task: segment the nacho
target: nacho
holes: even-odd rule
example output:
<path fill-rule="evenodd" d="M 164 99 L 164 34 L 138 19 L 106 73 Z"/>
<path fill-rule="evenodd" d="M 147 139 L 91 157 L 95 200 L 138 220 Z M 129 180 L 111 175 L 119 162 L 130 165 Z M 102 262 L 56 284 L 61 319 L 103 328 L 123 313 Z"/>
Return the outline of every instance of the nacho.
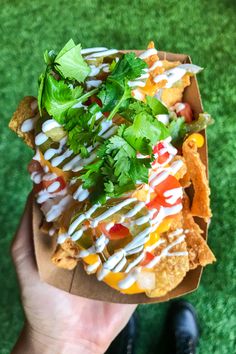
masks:
<path fill-rule="evenodd" d="M 154 266 L 156 287 L 155 289 L 146 291 L 146 294 L 150 297 L 158 297 L 163 296 L 178 285 L 182 281 L 186 274 L 189 269 L 189 264 L 187 248 L 184 233 L 171 238 L 171 234 L 163 236 L 164 243 L 154 252 L 156 256 L 163 254 L 168 247 L 169 249 L 167 256 L 162 257 L 158 264 Z"/>
<path fill-rule="evenodd" d="M 212 263 L 216 260 L 214 255 L 210 249 L 206 242 L 201 235 L 202 231 L 198 225 L 194 220 L 193 216 L 192 216 L 189 208 L 190 202 L 188 196 L 185 194 L 183 201 L 183 226 L 186 231 L 186 241 L 189 258 L 189 268 L 194 269 L 200 265 L 205 266 Z"/>
<path fill-rule="evenodd" d="M 191 215 L 196 216 L 203 218 L 207 221 L 212 215 L 210 208 L 210 191 L 206 174 L 206 169 L 200 158 L 200 156 L 197 150 L 197 145 L 195 141 L 187 139 L 183 144 L 182 151 L 186 162 L 189 175 L 192 182 L 193 183 L 194 193 L 193 199 L 191 207 Z"/>
<path fill-rule="evenodd" d="M 191 214 L 206 218 L 210 218 L 209 203 L 209 190 L 204 168 L 190 135 L 184 143 L 182 157 L 181 146 L 189 122 L 178 119 L 177 108 L 172 106 L 177 102 L 181 107 L 184 89 L 191 84 L 190 77 L 202 69 L 194 64 L 182 64 L 178 61 L 161 60 L 153 42 L 149 44 L 148 49 L 137 57 L 137 53 L 127 53 L 123 55 L 114 49 L 90 48 L 83 50 L 70 41 L 56 58 L 49 58 L 55 63 L 46 69 L 41 78 L 39 93 L 40 116 L 38 115 L 34 97 L 25 97 L 14 115 L 10 125 L 36 152 L 29 169 L 37 200 L 43 214 L 42 230 L 51 235 L 58 245 L 50 260 L 56 267 L 72 270 L 81 262 L 87 274 L 95 274 L 98 280 L 125 294 L 146 294 L 151 297 L 165 296 L 181 282 L 189 270 L 213 262 L 215 258 L 201 236 L 201 231 Z M 80 52 L 81 71 L 68 71 L 68 55 L 74 66 L 71 47 Z M 184 190 L 192 184 L 195 192 L 191 212 L 185 203 Z M 38 118 L 36 135 L 34 124 Z"/>
<path fill-rule="evenodd" d="M 25 96 L 27 97 L 23 98 L 14 114 L 13 115 L 10 121 L 9 126 L 11 130 L 12 130 L 20 137 L 24 140 L 26 144 L 32 148 L 34 148 L 35 144 L 34 141 L 35 135 L 33 131 L 23 132 L 22 133 L 21 127 L 24 121 L 33 117 L 37 114 L 34 102 L 37 102 L 35 98 L 36 97 L 29 96 Z"/>

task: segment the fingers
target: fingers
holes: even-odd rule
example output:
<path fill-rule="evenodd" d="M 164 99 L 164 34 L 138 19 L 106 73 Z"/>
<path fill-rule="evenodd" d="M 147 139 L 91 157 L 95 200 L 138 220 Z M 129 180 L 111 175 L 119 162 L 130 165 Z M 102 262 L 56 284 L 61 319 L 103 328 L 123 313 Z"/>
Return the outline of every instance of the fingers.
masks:
<path fill-rule="evenodd" d="M 24 211 L 17 231 L 11 247 L 11 253 L 21 285 L 28 277 L 32 277 L 37 275 L 37 269 L 35 260 L 34 255 L 33 238 L 32 227 L 32 197 L 31 193 L 28 197 Z"/>

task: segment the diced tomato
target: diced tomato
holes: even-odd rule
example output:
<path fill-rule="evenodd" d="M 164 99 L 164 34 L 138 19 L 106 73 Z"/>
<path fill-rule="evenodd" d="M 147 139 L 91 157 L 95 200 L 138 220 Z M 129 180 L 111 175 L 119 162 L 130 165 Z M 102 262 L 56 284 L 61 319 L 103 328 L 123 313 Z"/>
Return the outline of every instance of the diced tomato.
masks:
<path fill-rule="evenodd" d="M 157 195 L 153 200 L 146 205 L 148 209 L 157 209 L 158 213 L 161 207 L 161 206 L 166 207 L 168 207 L 176 205 L 180 203 L 181 203 L 181 198 L 178 198 L 175 203 L 171 204 L 167 202 L 167 198 L 163 197 L 161 197 Z M 153 217 L 154 219 L 156 215 L 154 215 Z"/>
<path fill-rule="evenodd" d="M 148 209 L 156 209 L 159 211 L 161 206 L 166 207 L 170 207 L 170 205 L 167 201 L 168 199 L 169 198 L 164 196 L 164 193 L 169 190 L 177 188 L 180 188 L 181 186 L 179 182 L 174 176 L 170 175 L 166 178 L 166 179 L 157 185 L 158 186 L 153 187 L 156 194 L 156 196 L 146 205 Z M 176 202 L 173 204 L 171 204 L 171 206 L 179 204 L 181 202 L 181 198 L 178 198 Z"/>
<path fill-rule="evenodd" d="M 110 112 L 103 112 L 104 116 L 107 117 L 109 116 Z"/>
<path fill-rule="evenodd" d="M 157 210 L 157 214 L 158 213 L 162 204 L 160 204 L 164 202 L 164 198 L 162 198 L 158 196 L 156 197 L 147 204 L 146 203 L 146 207 L 150 210 L 155 209 Z"/>
<path fill-rule="evenodd" d="M 156 160 L 151 164 L 154 165 L 156 164 L 154 163 L 164 164 L 162 163 L 166 162 L 170 155 L 167 151 L 162 154 L 160 154 L 161 150 L 165 148 L 164 144 L 160 142 L 155 146 L 154 145 L 153 152 L 153 153 L 158 155 Z"/>
<path fill-rule="evenodd" d="M 191 108 L 190 104 L 185 102 L 184 104 L 183 102 L 184 108 L 176 112 L 177 114 L 177 116 L 181 116 L 184 117 L 186 123 L 191 123 L 193 119 L 193 112 Z M 181 102 L 180 104 L 182 104 Z"/>
<path fill-rule="evenodd" d="M 128 236 L 129 236 L 129 229 L 121 224 L 118 223 L 113 225 L 109 230 L 106 229 L 107 223 L 99 223 L 98 227 L 101 232 L 110 239 L 113 240 L 117 240 L 125 238 Z"/>
<path fill-rule="evenodd" d="M 153 258 L 154 260 L 154 255 L 151 253 L 147 251 L 145 254 L 145 257 L 140 264 L 142 266 L 146 266 Z"/>
<path fill-rule="evenodd" d="M 165 193 L 168 189 L 169 190 L 181 187 L 180 183 L 179 182 L 174 176 L 170 175 L 167 178 L 156 186 L 154 188 L 155 192 L 160 196 L 164 196 L 164 191 Z"/>
<path fill-rule="evenodd" d="M 114 240 L 117 239 L 122 239 L 128 236 L 129 234 L 129 229 L 121 224 L 115 224 L 109 231 L 109 238 Z"/>

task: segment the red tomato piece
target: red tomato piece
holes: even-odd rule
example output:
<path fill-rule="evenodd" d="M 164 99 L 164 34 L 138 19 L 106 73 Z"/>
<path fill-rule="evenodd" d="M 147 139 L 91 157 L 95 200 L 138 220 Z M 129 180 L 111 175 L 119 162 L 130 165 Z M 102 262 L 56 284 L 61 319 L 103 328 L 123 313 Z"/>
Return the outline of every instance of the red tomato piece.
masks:
<path fill-rule="evenodd" d="M 160 196 L 164 196 L 164 193 L 168 190 L 169 190 L 181 187 L 180 183 L 179 182 L 174 176 L 170 175 L 167 178 L 156 186 L 154 188 L 155 192 Z"/>
<path fill-rule="evenodd" d="M 177 114 L 177 116 L 181 116 L 184 117 L 186 123 L 191 123 L 193 119 L 193 112 L 191 108 L 190 104 L 185 102 L 186 103 L 179 103 L 179 105 L 183 104 L 184 106 L 182 109 L 178 110 L 178 107 L 176 112 Z M 181 109 L 181 106 L 180 107 Z"/>
<path fill-rule="evenodd" d="M 109 231 L 109 238 L 114 240 L 117 239 L 122 239 L 128 236 L 129 234 L 129 229 L 121 224 L 114 224 Z"/>
<path fill-rule="evenodd" d="M 156 197 L 151 201 L 147 204 L 146 205 L 146 206 L 149 210 L 156 209 L 158 214 L 159 211 L 161 206 L 161 202 L 162 203 L 164 202 L 164 198 L 158 197 L 158 196 Z M 153 218 L 155 218 L 156 215 L 155 214 Z"/>
<path fill-rule="evenodd" d="M 165 147 L 163 143 L 159 142 L 155 147 L 154 145 L 153 152 L 153 153 L 158 155 L 156 160 L 152 163 L 152 165 L 156 165 L 155 164 L 157 161 L 160 164 L 164 164 L 162 163 L 166 162 L 170 155 L 167 151 L 162 154 L 160 154 L 162 149 L 165 149 Z"/>
<path fill-rule="evenodd" d="M 145 254 L 145 256 L 141 263 L 139 264 L 142 266 L 146 266 L 153 258 L 154 260 L 154 255 L 151 253 L 147 251 Z"/>

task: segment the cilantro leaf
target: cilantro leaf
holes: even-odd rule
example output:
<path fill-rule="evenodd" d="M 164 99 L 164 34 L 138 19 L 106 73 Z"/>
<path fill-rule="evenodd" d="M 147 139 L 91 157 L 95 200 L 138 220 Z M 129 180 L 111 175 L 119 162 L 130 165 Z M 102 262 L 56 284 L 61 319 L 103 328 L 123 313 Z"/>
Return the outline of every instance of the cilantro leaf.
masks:
<path fill-rule="evenodd" d="M 98 161 L 85 167 L 85 170 L 88 170 L 84 174 L 80 176 L 80 178 L 83 182 L 83 187 L 84 189 L 91 188 L 98 185 L 97 184 L 98 180 L 101 178 L 100 169 L 103 163 L 103 161 L 102 160 L 98 160 Z"/>
<path fill-rule="evenodd" d="M 114 184 L 110 181 L 106 182 L 104 184 L 105 189 L 104 187 L 104 189 L 107 194 L 112 194 L 114 191 Z"/>
<path fill-rule="evenodd" d="M 70 39 L 61 50 L 57 55 L 56 58 L 58 59 L 70 50 L 76 46 L 73 40 L 74 39 Z"/>
<path fill-rule="evenodd" d="M 168 127 L 170 135 L 171 135 L 172 139 L 172 143 L 177 146 L 180 144 L 185 135 L 187 131 L 187 129 L 185 121 L 183 117 L 181 117 L 171 121 Z"/>
<path fill-rule="evenodd" d="M 160 122 L 154 118 L 150 115 L 146 114 L 145 112 L 141 112 L 135 116 L 133 124 L 124 131 L 124 137 L 129 144 L 137 151 L 146 155 L 147 149 L 144 145 L 148 145 L 149 140 L 149 150 L 159 141 L 164 139 L 169 136 L 168 129 Z"/>
<path fill-rule="evenodd" d="M 153 115 L 156 116 L 158 114 L 168 114 L 168 108 L 156 98 L 155 97 L 147 96 L 146 97 L 146 101 L 147 105 L 151 108 Z"/>
<path fill-rule="evenodd" d="M 104 141 L 99 135 L 99 131 L 101 130 L 101 125 L 94 125 L 94 115 L 89 111 L 85 112 L 82 108 L 76 109 L 71 108 L 68 112 L 66 118 L 64 128 L 68 133 L 68 137 L 67 144 L 73 151 L 76 154 L 80 153 L 83 158 L 90 156 L 87 148 L 89 145 L 93 145 L 98 141 Z"/>
<path fill-rule="evenodd" d="M 58 54 L 55 59 L 56 68 L 59 72 L 64 78 L 74 79 L 80 82 L 84 82 L 85 78 L 87 77 L 91 70 L 90 68 L 83 58 L 81 54 L 81 44 L 76 45 L 71 39 Z"/>
<path fill-rule="evenodd" d="M 39 78 L 38 82 L 39 86 L 38 91 L 38 98 L 37 96 L 38 102 L 38 106 L 41 117 L 42 115 L 42 100 L 44 85 L 45 79 L 45 75 L 47 74 L 43 73 L 42 73 Z"/>
<path fill-rule="evenodd" d="M 135 53 L 127 53 L 122 56 L 114 68 L 111 75 L 110 74 L 110 79 L 112 79 L 118 81 L 124 80 L 124 78 L 129 79 L 127 80 L 132 80 L 138 77 L 142 74 L 142 70 L 147 67 L 147 64 L 141 59 L 137 57 L 136 57 Z"/>
<path fill-rule="evenodd" d="M 42 106 L 46 108 L 47 112 L 56 120 L 61 124 L 63 124 L 65 119 L 66 112 L 77 102 L 77 100 L 81 95 L 83 90 L 82 87 L 78 86 L 74 88 L 69 86 L 62 80 L 57 81 L 52 75 L 46 74 L 44 81 L 44 86 L 42 100 Z"/>
<path fill-rule="evenodd" d="M 148 168 L 149 167 L 150 167 L 150 160 L 146 159 L 131 159 L 130 164 L 130 175 L 134 183 L 135 183 L 138 181 L 140 181 L 144 183 L 148 183 Z M 145 162 L 148 161 L 149 166 L 148 167 L 146 166 Z"/>
<path fill-rule="evenodd" d="M 103 107 L 103 112 L 110 112 L 108 119 L 112 119 L 117 112 L 122 108 L 126 108 L 127 104 L 127 100 L 131 98 L 131 89 L 128 85 L 128 80 L 134 79 L 141 75 L 143 69 L 147 66 L 144 61 L 136 57 L 134 53 L 129 53 L 123 55 L 117 63 L 114 68 L 112 72 L 108 77 L 106 81 L 98 95 L 99 99 L 102 101 Z"/>

